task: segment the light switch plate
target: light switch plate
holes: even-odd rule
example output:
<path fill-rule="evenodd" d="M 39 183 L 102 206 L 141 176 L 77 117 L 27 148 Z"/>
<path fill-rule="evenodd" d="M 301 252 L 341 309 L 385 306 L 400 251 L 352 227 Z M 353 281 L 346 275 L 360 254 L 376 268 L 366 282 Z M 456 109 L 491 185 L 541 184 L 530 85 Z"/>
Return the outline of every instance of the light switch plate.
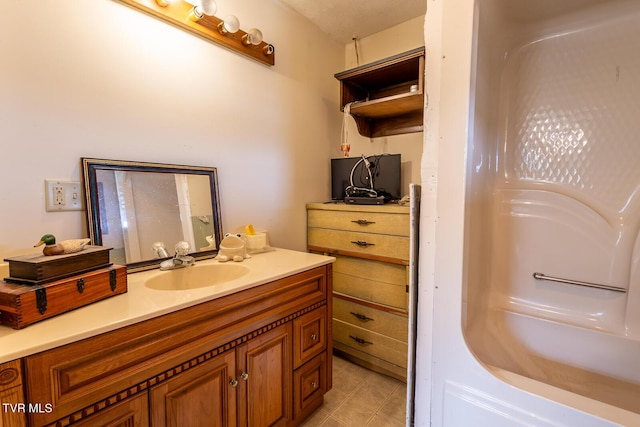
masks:
<path fill-rule="evenodd" d="M 75 211 L 83 209 L 83 199 L 81 189 L 80 181 L 57 180 L 45 179 L 45 193 L 46 211 L 52 212 L 57 211 Z"/>

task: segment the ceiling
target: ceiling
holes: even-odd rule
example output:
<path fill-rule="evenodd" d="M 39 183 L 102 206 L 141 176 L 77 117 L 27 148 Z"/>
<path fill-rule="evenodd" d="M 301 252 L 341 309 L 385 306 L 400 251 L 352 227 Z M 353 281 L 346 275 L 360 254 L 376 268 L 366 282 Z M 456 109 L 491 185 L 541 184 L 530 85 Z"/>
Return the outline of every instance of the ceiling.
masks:
<path fill-rule="evenodd" d="M 428 0 L 280 0 L 313 22 L 323 31 L 339 42 L 347 45 L 355 36 L 360 39 L 414 18 L 425 15 Z"/>

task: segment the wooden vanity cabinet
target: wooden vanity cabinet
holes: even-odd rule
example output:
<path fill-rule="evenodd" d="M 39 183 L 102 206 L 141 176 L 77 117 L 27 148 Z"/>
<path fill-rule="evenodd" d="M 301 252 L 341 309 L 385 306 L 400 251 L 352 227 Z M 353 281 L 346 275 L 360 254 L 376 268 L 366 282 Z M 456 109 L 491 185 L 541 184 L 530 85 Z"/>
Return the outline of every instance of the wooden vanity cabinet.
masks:
<path fill-rule="evenodd" d="M 32 413 L 28 415 L 28 425 L 155 426 L 297 426 L 322 403 L 324 393 L 331 388 L 331 329 L 328 319 L 332 308 L 326 303 L 332 287 L 332 265 L 329 264 L 140 323 L 24 358 L 27 402 L 51 402 L 54 410 L 49 413 Z M 305 378 L 307 386 L 301 390 L 293 383 L 296 378 Z M 315 372 L 315 380 L 308 380 L 310 372 Z"/>

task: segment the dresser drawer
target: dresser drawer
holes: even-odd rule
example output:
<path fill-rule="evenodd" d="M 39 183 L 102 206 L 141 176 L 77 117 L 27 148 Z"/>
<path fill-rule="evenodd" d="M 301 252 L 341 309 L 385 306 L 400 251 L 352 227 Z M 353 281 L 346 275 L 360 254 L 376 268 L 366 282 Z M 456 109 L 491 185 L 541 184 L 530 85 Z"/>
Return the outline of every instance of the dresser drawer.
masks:
<path fill-rule="evenodd" d="M 322 210 L 308 210 L 308 227 L 372 233 L 381 234 L 403 236 L 409 236 L 409 214 L 391 214 L 372 212 L 338 211 Z"/>
<path fill-rule="evenodd" d="M 406 343 L 408 339 L 408 321 L 407 317 L 377 309 L 372 307 L 341 298 L 337 296 L 333 298 L 333 317 L 339 320 Z"/>
<path fill-rule="evenodd" d="M 408 262 L 409 256 L 409 237 L 377 234 L 327 229 L 313 228 L 308 228 L 308 245 L 317 248 L 326 249 L 329 251 L 334 250 L 356 254 L 360 254 L 368 256 L 387 258 L 391 260 L 398 260 L 404 262 Z"/>
<path fill-rule="evenodd" d="M 407 267 L 403 265 L 385 263 L 372 260 L 340 256 L 336 256 L 333 272 L 333 288 L 335 292 L 384 305 L 404 310 L 408 310 L 408 299 L 407 286 L 408 282 Z"/>
<path fill-rule="evenodd" d="M 399 341 L 371 331 L 334 318 L 333 321 L 333 336 L 334 340 L 347 346 L 369 354 L 398 366 L 405 368 L 407 367 L 407 358 L 408 346 L 406 342 Z"/>

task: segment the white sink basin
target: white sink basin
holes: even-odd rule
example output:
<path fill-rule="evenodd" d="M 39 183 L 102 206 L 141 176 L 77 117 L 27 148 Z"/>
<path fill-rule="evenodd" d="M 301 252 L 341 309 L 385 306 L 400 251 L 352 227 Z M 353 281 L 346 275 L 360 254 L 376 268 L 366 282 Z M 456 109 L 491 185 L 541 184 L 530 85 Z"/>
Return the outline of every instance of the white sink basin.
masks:
<path fill-rule="evenodd" d="M 244 264 L 210 264 L 200 265 L 198 264 L 188 267 L 165 271 L 161 272 L 145 281 L 145 286 L 152 289 L 161 290 L 186 290 L 207 287 L 231 281 L 240 278 L 250 271 Z"/>

